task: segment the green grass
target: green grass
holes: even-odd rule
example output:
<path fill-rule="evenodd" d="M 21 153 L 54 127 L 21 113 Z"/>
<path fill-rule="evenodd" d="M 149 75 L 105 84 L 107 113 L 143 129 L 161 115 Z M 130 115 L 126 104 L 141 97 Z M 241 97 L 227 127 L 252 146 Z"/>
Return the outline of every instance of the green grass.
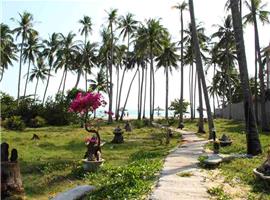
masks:
<path fill-rule="evenodd" d="M 19 153 L 19 158 L 25 191 L 28 199 L 47 199 L 59 192 L 64 191 L 79 184 L 88 184 L 97 186 L 97 191 L 89 199 L 104 199 L 108 198 L 117 199 L 121 199 L 124 197 L 135 198 L 142 198 L 151 189 L 159 171 L 162 167 L 163 160 L 169 150 L 176 146 L 179 140 L 179 135 L 175 135 L 169 145 L 160 144 L 161 129 L 147 127 L 136 129 L 129 133 L 124 133 L 125 144 L 111 144 L 113 128 L 118 125 L 114 123 L 113 125 L 109 125 L 103 124 L 100 131 L 101 137 L 106 143 L 102 148 L 102 156 L 105 160 L 104 166 L 97 173 L 84 173 L 81 166 L 81 161 L 86 150 L 84 140 L 88 133 L 83 129 L 76 126 L 56 127 L 47 127 L 35 129 L 27 129 L 23 132 L 19 132 L 2 130 L 1 134 L 2 142 L 9 142 L 10 148 L 16 148 Z M 31 138 L 34 133 L 41 138 L 37 141 L 32 141 Z"/>

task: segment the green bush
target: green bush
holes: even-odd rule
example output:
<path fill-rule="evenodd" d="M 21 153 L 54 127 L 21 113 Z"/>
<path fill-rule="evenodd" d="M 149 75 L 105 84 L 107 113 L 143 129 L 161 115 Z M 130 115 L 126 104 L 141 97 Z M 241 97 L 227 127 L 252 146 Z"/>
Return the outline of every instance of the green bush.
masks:
<path fill-rule="evenodd" d="M 20 116 L 11 116 L 10 118 L 6 118 L 3 122 L 4 129 L 5 128 L 10 130 L 14 130 L 21 131 L 25 129 L 25 124 L 21 118 Z"/>
<path fill-rule="evenodd" d="M 46 122 L 47 121 L 43 118 L 39 116 L 34 117 L 36 118 L 31 119 L 30 124 L 29 123 L 30 127 L 35 128 L 41 127 L 45 126 Z"/>
<path fill-rule="evenodd" d="M 143 128 L 145 125 L 143 121 L 141 120 L 137 120 L 133 121 L 132 125 L 133 123 L 133 127 L 137 128 L 138 129 Z"/>

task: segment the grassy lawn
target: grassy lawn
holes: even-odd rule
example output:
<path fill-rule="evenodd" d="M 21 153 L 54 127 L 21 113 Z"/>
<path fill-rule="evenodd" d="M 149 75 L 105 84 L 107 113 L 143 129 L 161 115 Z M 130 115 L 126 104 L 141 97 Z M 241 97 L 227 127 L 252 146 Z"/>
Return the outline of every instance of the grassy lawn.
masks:
<path fill-rule="evenodd" d="M 102 148 L 102 156 L 105 160 L 104 166 L 97 173 L 84 173 L 80 163 L 86 150 L 84 140 L 88 133 L 83 129 L 76 126 L 56 127 L 47 127 L 35 129 L 27 129 L 22 132 L 18 132 L 2 130 L 1 133 L 2 142 L 9 142 L 10 148 L 18 148 L 22 177 L 27 199 L 47 199 L 57 193 L 68 189 L 80 184 L 88 184 L 97 186 L 98 190 L 91 196 L 87 199 L 104 199 L 108 198 L 117 199 L 124 199 L 124 197 L 131 199 L 137 198 L 141 198 L 149 192 L 163 163 L 163 158 L 167 155 L 168 151 L 177 145 L 179 141 L 179 135 L 175 135 L 169 145 L 160 144 L 160 140 L 163 136 L 162 130 L 150 127 L 135 129 L 132 132 L 124 134 L 125 144 L 110 144 L 113 137 L 113 130 L 118 124 L 103 125 L 100 130 L 102 141 L 107 142 Z M 31 138 L 34 133 L 41 138 L 37 141 L 32 141 Z"/>
<path fill-rule="evenodd" d="M 237 159 L 228 163 L 222 163 L 219 167 L 223 176 L 225 177 L 225 181 L 234 187 L 234 184 L 242 184 L 250 188 L 250 194 L 246 194 L 248 199 L 259 199 L 263 200 L 270 199 L 270 185 L 256 179 L 253 174 L 252 170 L 260 165 L 265 161 L 266 157 L 267 151 L 270 147 L 270 134 L 268 135 L 265 133 L 260 132 L 260 139 L 263 151 L 263 154 L 255 157 L 251 159 Z M 220 119 L 216 119 L 215 124 L 217 132 L 217 138 L 221 137 L 224 132 L 227 135 L 233 140 L 233 144 L 228 147 L 223 147 L 220 149 L 220 153 L 228 154 L 231 153 L 246 153 L 246 137 L 244 132 L 245 128 L 243 122 L 230 120 Z M 197 131 L 197 120 L 192 121 L 188 119 L 184 122 L 185 126 L 184 130 Z M 172 126 L 177 127 L 178 123 L 177 121 L 172 121 Z M 212 144 L 207 144 L 206 148 L 212 149 Z M 205 135 L 200 135 L 206 139 L 208 138 L 208 134 L 203 134 Z M 206 132 L 208 132 L 208 127 L 206 122 L 205 127 Z M 165 123 L 163 119 L 158 122 Z"/>

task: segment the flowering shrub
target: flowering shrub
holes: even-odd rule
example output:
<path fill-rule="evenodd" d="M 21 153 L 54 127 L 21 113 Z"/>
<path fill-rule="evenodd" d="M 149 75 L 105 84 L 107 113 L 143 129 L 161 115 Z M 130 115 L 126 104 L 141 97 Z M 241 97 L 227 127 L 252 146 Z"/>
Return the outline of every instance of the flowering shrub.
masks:
<path fill-rule="evenodd" d="M 91 112 L 95 111 L 95 110 L 101 106 L 105 106 L 106 104 L 106 103 L 103 99 L 102 95 L 99 93 L 87 92 L 85 93 L 79 92 L 76 97 L 71 103 L 69 109 L 70 112 L 76 112 L 82 114 L 84 114 L 90 111 Z"/>

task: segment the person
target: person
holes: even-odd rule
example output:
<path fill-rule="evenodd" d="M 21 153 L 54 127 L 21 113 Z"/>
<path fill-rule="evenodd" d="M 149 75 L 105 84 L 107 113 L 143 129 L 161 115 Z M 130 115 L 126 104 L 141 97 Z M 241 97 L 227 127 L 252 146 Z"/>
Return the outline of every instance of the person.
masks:
<path fill-rule="evenodd" d="M 127 117 L 129 117 L 129 113 L 127 111 Z"/>

